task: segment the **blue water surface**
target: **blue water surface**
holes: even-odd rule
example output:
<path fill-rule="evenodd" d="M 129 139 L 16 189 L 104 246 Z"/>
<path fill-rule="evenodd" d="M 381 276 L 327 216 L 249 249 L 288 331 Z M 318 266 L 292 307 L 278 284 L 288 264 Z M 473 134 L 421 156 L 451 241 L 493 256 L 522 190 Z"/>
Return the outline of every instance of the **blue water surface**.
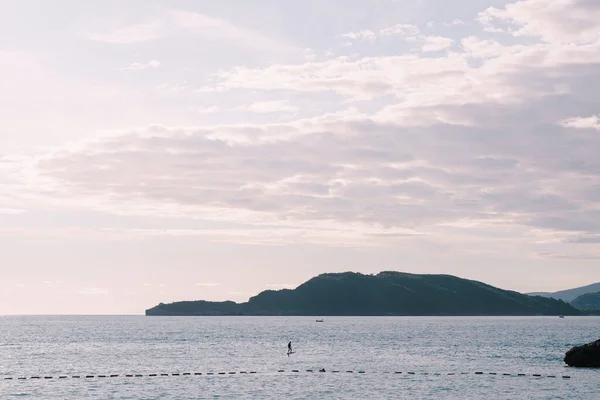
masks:
<path fill-rule="evenodd" d="M 324 317 L 324 322 L 318 324 L 315 317 L 155 317 L 133 316 L 0 316 L 0 398 L 22 397 L 34 399 L 114 399 L 303 398 L 368 399 L 407 398 L 436 399 L 596 399 L 600 385 L 600 370 L 568 368 L 563 361 L 564 353 L 571 347 L 600 338 L 600 317 L 388 317 Z M 296 353 L 289 357 L 285 354 L 290 340 Z"/>

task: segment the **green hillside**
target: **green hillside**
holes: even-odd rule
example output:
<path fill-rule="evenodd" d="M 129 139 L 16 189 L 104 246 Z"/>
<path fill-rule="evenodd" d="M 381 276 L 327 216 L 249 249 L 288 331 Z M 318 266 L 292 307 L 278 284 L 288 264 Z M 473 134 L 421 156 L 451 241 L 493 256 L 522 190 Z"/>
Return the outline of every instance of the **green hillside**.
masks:
<path fill-rule="evenodd" d="M 267 290 L 251 298 L 245 303 L 196 301 L 161 304 L 146 311 L 146 315 L 294 315 L 345 316 L 355 315 L 370 316 L 405 315 L 579 315 L 579 311 L 563 301 L 537 296 L 530 296 L 497 288 L 477 281 L 468 280 L 449 275 L 423 275 L 387 271 L 374 275 L 366 275 L 352 272 L 323 274 L 311 279 L 292 290 Z"/>
<path fill-rule="evenodd" d="M 579 296 L 571 302 L 571 305 L 576 308 L 582 310 L 600 312 L 600 292 L 595 293 L 589 293 Z"/>

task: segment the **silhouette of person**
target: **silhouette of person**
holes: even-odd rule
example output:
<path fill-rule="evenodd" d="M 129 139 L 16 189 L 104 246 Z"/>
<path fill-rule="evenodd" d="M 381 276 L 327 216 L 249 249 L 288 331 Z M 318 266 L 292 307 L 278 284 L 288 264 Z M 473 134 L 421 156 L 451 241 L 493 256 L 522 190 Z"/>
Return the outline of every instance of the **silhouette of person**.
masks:
<path fill-rule="evenodd" d="M 288 344 L 288 357 L 289 355 L 292 351 L 292 349 L 291 340 Z"/>

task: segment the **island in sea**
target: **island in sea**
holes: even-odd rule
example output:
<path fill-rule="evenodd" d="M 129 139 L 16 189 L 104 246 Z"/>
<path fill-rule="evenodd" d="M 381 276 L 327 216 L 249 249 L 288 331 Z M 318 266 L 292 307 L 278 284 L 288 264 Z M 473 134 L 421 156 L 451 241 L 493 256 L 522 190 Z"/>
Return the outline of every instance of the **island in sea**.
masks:
<path fill-rule="evenodd" d="M 573 303 L 574 300 L 580 296 L 587 294 L 600 292 L 600 282 L 588 285 L 571 289 L 563 290 L 555 292 L 544 292 L 526 293 L 532 295 L 537 295 L 545 297 L 550 297 L 556 299 L 562 300 L 566 302 Z"/>
<path fill-rule="evenodd" d="M 581 315 L 580 311 L 563 301 L 539 296 L 530 296 L 513 291 L 503 290 L 481 282 L 464 279 L 450 275 L 414 274 L 391 271 L 385 271 L 374 276 L 351 272 L 322 274 L 307 281 L 294 289 L 266 290 L 250 298 L 248 302 L 238 303 L 231 301 L 216 302 L 206 301 L 183 301 L 166 304 L 162 303 L 145 311 L 146 316 L 235 316 L 239 315 L 258 316 L 530 316 L 537 315 Z"/>
<path fill-rule="evenodd" d="M 600 291 L 595 293 L 589 293 L 583 294 L 579 296 L 569 303 L 578 309 L 583 310 L 588 313 L 593 314 L 600 315 Z"/>

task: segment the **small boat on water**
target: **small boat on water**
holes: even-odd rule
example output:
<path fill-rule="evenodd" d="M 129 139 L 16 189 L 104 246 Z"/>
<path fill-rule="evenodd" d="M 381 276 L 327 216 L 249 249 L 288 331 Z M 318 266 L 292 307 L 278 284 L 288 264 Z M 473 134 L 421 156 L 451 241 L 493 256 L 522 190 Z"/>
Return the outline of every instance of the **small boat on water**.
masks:
<path fill-rule="evenodd" d="M 322 319 L 317 319 L 316 322 L 324 322 L 324 320 Z"/>
<path fill-rule="evenodd" d="M 566 318 L 562 315 L 560 315 L 559 318 Z"/>

